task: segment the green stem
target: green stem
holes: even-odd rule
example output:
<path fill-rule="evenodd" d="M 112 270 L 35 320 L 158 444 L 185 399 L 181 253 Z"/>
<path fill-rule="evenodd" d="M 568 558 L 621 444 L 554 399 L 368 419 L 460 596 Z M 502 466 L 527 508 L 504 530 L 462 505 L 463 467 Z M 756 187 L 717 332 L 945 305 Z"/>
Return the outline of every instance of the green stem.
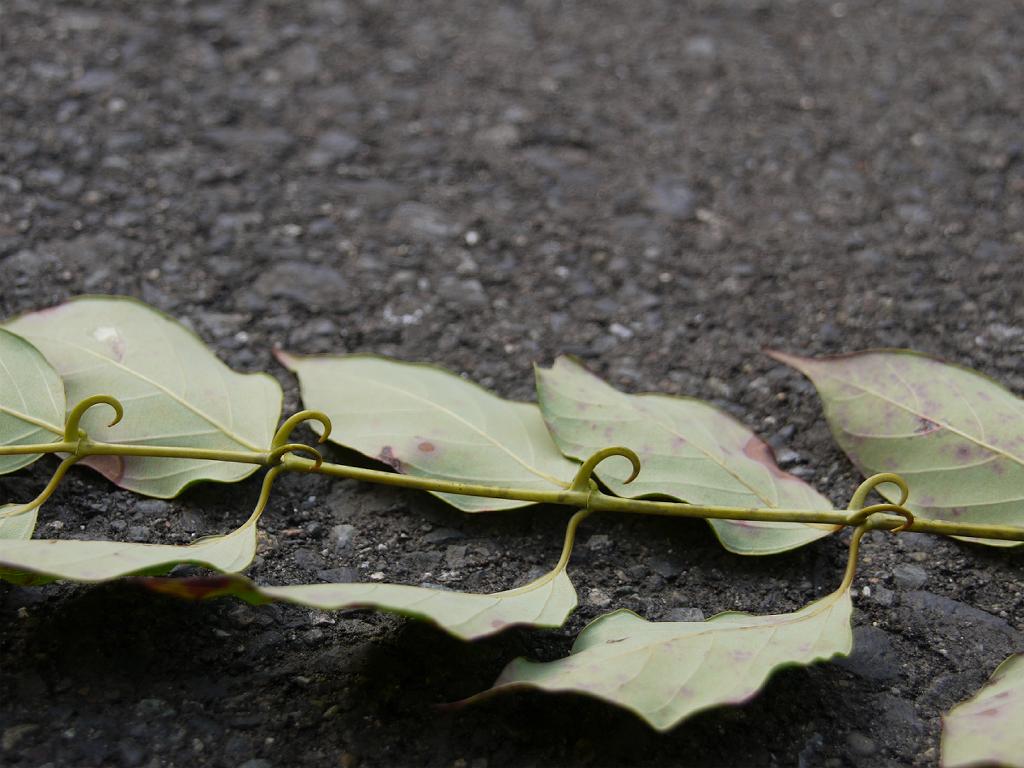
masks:
<path fill-rule="evenodd" d="M 76 441 L 63 441 L 41 444 L 31 444 L 0 446 L 0 456 L 66 453 L 73 453 L 82 458 L 92 455 L 108 455 L 162 458 L 178 458 L 264 465 L 270 464 L 269 452 L 247 451 L 236 451 L 167 446 L 154 446 L 94 441 L 86 438 Z"/>
<path fill-rule="evenodd" d="M 78 445 L 78 454 L 82 456 L 97 455 L 108 455 L 163 458 L 176 458 L 219 461 L 261 465 L 269 465 L 269 452 L 245 451 L 227 451 L 211 449 L 185 448 L 94 442 L 86 440 Z"/>
<path fill-rule="evenodd" d="M 29 512 L 40 507 L 53 494 L 66 473 L 80 458 L 71 456 L 62 461 L 48 483 L 40 493 L 31 501 L 23 504 L 15 505 L 0 513 L 0 518 L 9 518 Z"/>
<path fill-rule="evenodd" d="M 840 586 L 836 592 L 837 595 L 851 588 L 856 572 L 860 544 L 863 536 L 870 529 L 867 524 L 862 524 L 855 529 L 850 543 L 847 566 Z"/>
<path fill-rule="evenodd" d="M 73 452 L 76 444 L 72 442 L 59 441 L 59 442 L 40 444 L 30 444 L 10 445 L 0 446 L 0 456 L 15 455 L 29 455 L 40 454 L 63 453 Z"/>
<path fill-rule="evenodd" d="M 548 491 L 468 484 L 458 482 L 334 464 L 325 462 L 317 469 L 312 460 L 286 455 L 282 461 L 288 470 L 319 473 L 332 476 L 407 488 L 462 495 L 519 500 L 587 508 L 594 512 L 600 511 L 691 518 L 767 522 L 788 522 L 842 527 L 855 527 L 864 523 L 862 510 L 786 510 L 782 509 L 708 506 L 676 502 L 632 499 L 608 495 L 599 490 L 589 491 L 560 490 Z M 971 524 L 918 518 L 903 530 L 948 535 L 1018 541 L 1024 541 L 1024 528 L 989 524 Z M 879 513 L 872 517 L 872 528 L 891 530 L 906 524 L 905 517 Z"/>
<path fill-rule="evenodd" d="M 754 522 L 784 522 L 841 527 L 857 527 L 864 522 L 863 510 L 790 510 L 767 508 L 724 507 L 617 497 L 575 483 L 568 489 L 540 490 L 467 483 L 322 462 L 287 454 L 280 459 L 284 470 L 323 474 L 328 476 L 433 492 L 569 506 L 597 511 L 691 518 L 731 520 Z M 269 466 L 277 462 L 272 452 L 238 451 L 96 442 L 83 437 L 79 440 L 32 445 L 0 446 L 0 455 L 25 455 L 51 453 L 68 453 L 80 459 L 93 455 L 107 455 L 210 460 Z M 966 523 L 918 518 L 908 525 L 905 517 L 884 513 L 894 505 L 880 505 L 878 512 L 872 516 L 871 527 L 891 530 L 903 526 L 904 530 L 936 534 L 1024 542 L 1024 528 L 1016 526 Z M 864 500 L 855 496 L 858 504 Z"/>
<path fill-rule="evenodd" d="M 584 509 L 575 513 L 570 519 L 567 525 L 562 551 L 559 560 L 551 570 L 533 581 L 520 587 L 499 593 L 504 596 L 519 594 L 534 590 L 550 582 L 565 570 L 569 562 L 574 545 L 577 528 L 581 522 L 592 514 L 591 510 Z"/>

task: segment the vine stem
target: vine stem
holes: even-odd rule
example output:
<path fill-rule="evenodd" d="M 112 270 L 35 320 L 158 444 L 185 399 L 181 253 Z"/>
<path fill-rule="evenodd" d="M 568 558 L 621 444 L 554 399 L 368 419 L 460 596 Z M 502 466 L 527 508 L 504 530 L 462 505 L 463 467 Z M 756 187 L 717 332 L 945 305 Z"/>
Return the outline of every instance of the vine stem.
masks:
<path fill-rule="evenodd" d="M 466 483 L 438 478 L 415 476 L 309 459 L 282 451 L 291 428 L 305 419 L 315 418 L 325 425 L 324 437 L 329 431 L 329 421 L 321 414 L 302 412 L 289 419 L 275 437 L 272 449 L 264 452 L 222 450 L 93 441 L 81 432 L 66 431 L 63 440 L 42 444 L 0 446 L 0 455 L 66 454 L 79 460 L 94 455 L 107 455 L 208 460 L 281 467 L 288 471 L 302 472 L 446 494 L 503 499 L 568 506 L 591 511 L 754 522 L 786 522 L 835 527 L 858 527 L 871 515 L 871 529 L 900 530 L 954 536 L 1024 542 L 1024 527 L 916 518 L 901 506 L 906 500 L 906 486 L 898 476 L 890 474 L 876 476 L 855 493 L 856 508 L 845 510 L 795 510 L 704 505 L 613 496 L 600 490 L 590 477 L 597 462 L 610 455 L 622 455 L 634 462 L 634 477 L 640 462 L 629 449 L 613 448 L 598 452 L 586 462 L 570 487 L 564 489 L 544 490 Z M 900 504 L 880 504 L 861 508 L 866 493 L 882 482 L 899 484 L 904 493 Z M 76 428 L 82 412 L 76 406 L 77 418 L 68 422 Z M 97 399 L 87 405 L 110 401 Z"/>

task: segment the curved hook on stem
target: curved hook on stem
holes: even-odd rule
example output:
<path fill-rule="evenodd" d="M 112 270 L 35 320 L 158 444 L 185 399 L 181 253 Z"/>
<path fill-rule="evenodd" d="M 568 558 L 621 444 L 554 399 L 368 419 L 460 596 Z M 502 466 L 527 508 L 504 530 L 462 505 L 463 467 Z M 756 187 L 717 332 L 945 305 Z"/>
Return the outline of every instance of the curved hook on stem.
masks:
<path fill-rule="evenodd" d="M 300 424 L 307 421 L 316 421 L 322 425 L 323 431 L 318 440 L 319 443 L 324 443 L 328 438 L 332 429 L 331 420 L 325 413 L 313 410 L 303 410 L 294 414 L 284 421 L 277 430 L 271 442 L 271 448 L 279 448 L 287 443 L 292 431 Z"/>
<path fill-rule="evenodd" d="M 314 448 L 300 443 L 286 443 L 272 449 L 268 455 L 268 462 L 275 467 L 280 464 L 285 454 L 295 452 L 303 452 L 312 456 L 315 463 L 314 467 L 307 471 L 315 471 L 319 469 L 323 463 L 323 458 L 320 452 Z"/>
<path fill-rule="evenodd" d="M 579 492 L 592 490 L 593 475 L 596 468 L 603 460 L 612 456 L 621 456 L 629 460 L 632 466 L 632 474 L 623 482 L 628 484 L 634 480 L 640 472 L 641 464 L 639 457 L 631 449 L 619 446 L 615 446 L 600 450 L 591 455 L 578 469 L 570 486 L 570 490 Z"/>
<path fill-rule="evenodd" d="M 120 422 L 124 415 L 123 405 L 113 396 L 102 394 L 87 397 L 73 407 L 66 417 L 64 435 L 65 442 L 78 442 L 85 434 L 80 428 L 80 422 L 85 413 L 95 405 L 102 404 L 110 406 L 115 411 L 115 418 L 107 425 L 111 427 Z"/>
<path fill-rule="evenodd" d="M 900 476 L 894 473 L 879 473 L 868 478 L 855 490 L 847 509 L 857 513 L 850 519 L 850 523 L 854 525 L 863 526 L 871 515 L 882 512 L 890 512 L 898 514 L 904 517 L 904 523 L 895 528 L 890 529 L 890 533 L 898 533 L 905 530 L 915 522 L 914 514 L 903 506 L 909 498 L 909 488 L 905 480 Z M 900 490 L 900 499 L 898 503 L 886 503 L 864 506 L 865 500 L 870 492 L 886 482 L 896 485 Z"/>
<path fill-rule="evenodd" d="M 898 533 L 905 530 L 914 523 L 915 518 L 912 512 L 904 507 L 896 504 L 886 503 L 882 503 L 862 508 L 850 519 L 850 524 L 859 526 L 864 525 L 871 516 L 878 513 L 891 512 L 900 515 L 904 518 L 904 522 L 900 525 L 894 528 L 889 529 L 889 533 Z"/>

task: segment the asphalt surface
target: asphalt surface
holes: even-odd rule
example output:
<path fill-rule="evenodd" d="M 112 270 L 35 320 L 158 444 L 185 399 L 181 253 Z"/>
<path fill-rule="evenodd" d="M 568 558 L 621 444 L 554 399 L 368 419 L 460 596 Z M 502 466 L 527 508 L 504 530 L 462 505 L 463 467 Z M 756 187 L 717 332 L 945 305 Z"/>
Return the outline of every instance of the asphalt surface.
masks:
<path fill-rule="evenodd" d="M 0 10 L 0 314 L 5 317 L 87 292 L 135 295 L 191 325 L 231 367 L 272 372 L 286 388 L 288 410 L 299 407 L 295 381 L 271 356 L 275 344 L 297 352 L 368 352 L 443 364 L 508 397 L 533 399 L 532 365 L 568 351 L 621 389 L 695 395 L 728 410 L 773 444 L 785 464 L 843 507 L 860 479 L 830 438 L 812 387 L 760 353 L 765 346 L 811 355 L 886 346 L 919 348 L 976 368 L 1024 393 L 1024 15 L 1018 2 L 459 2 L 370 1 L 65 3 L 3 0 Z M 782 556 L 749 560 L 723 553 L 704 523 L 603 517 L 587 521 L 570 568 L 582 605 L 563 631 L 515 631 L 469 646 L 404 619 L 368 613 L 344 617 L 225 601 L 192 604 L 151 596 L 130 585 L 0 588 L 0 762 L 5 766 L 452 766 L 936 766 L 941 713 L 976 690 L 1008 653 L 1024 650 L 1024 567 L 1019 553 L 912 535 L 866 541 L 855 597 L 856 652 L 848 662 L 780 671 L 752 704 L 704 713 L 662 736 L 615 708 L 581 698 L 519 694 L 454 711 L 435 707 L 485 689 L 512 657 L 559 658 L 586 621 L 617 606 L 657 619 L 739 610 L 790 611 L 837 585 L 845 558 L 845 535 Z M 547 508 L 467 517 L 424 495 L 305 477 L 287 477 L 268 512 L 253 577 L 273 583 L 363 579 L 380 570 L 390 582 L 419 583 L 442 572 L 450 588 L 493 590 L 520 584 L 556 560 L 567 511 Z M 133 497 L 85 470 L 75 472 L 40 516 L 44 534 L 182 543 L 244 520 L 259 483 L 196 488 L 170 503 Z M 53 466 L 48 461 L 0 481 L 0 501 L 32 495 Z"/>

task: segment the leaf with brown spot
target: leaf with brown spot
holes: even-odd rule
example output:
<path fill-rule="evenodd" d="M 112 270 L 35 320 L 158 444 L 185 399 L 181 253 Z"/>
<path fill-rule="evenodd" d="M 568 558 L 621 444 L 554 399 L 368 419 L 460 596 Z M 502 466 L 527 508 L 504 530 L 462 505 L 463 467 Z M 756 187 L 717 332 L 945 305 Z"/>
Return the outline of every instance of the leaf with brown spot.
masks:
<path fill-rule="evenodd" d="M 630 395 L 617 391 L 568 357 L 559 357 L 550 369 L 537 368 L 537 384 L 541 409 L 549 429 L 560 449 L 568 456 L 581 459 L 611 444 L 633 449 L 643 462 L 640 474 L 629 486 L 624 483 L 632 471 L 626 459 L 610 458 L 597 467 L 598 476 L 616 495 L 634 497 L 668 497 L 699 505 L 808 510 L 833 508 L 831 503 L 802 480 L 779 469 L 769 447 L 742 424 L 708 404 L 695 399 L 650 394 Z M 787 523 L 711 520 L 711 527 L 727 549 L 742 554 L 770 554 L 796 548 L 834 532 L 834 526 Z"/>
<path fill-rule="evenodd" d="M 824 404 L 825 415 L 836 441 L 862 473 L 894 472 L 903 476 L 911 489 L 907 508 L 924 517 L 973 524 L 1024 525 L 1024 402 L 995 381 L 972 370 L 911 351 L 879 350 L 827 358 L 803 358 L 776 352 L 772 356 L 804 373 L 815 384 Z M 896 487 L 883 485 L 878 490 L 891 501 L 898 501 Z M 1020 546 L 1019 542 L 974 539 L 995 546 Z"/>
<path fill-rule="evenodd" d="M 577 465 L 561 455 L 547 431 L 535 404 L 505 400 L 442 368 L 430 365 L 405 363 L 368 355 L 301 356 L 279 351 L 279 361 L 298 376 L 305 406 L 326 412 L 334 424 L 330 439 L 384 463 L 401 473 L 468 483 L 555 491 L 567 489 Z M 434 494 L 463 511 L 476 512 L 525 507 L 533 502 L 438 493 Z"/>

